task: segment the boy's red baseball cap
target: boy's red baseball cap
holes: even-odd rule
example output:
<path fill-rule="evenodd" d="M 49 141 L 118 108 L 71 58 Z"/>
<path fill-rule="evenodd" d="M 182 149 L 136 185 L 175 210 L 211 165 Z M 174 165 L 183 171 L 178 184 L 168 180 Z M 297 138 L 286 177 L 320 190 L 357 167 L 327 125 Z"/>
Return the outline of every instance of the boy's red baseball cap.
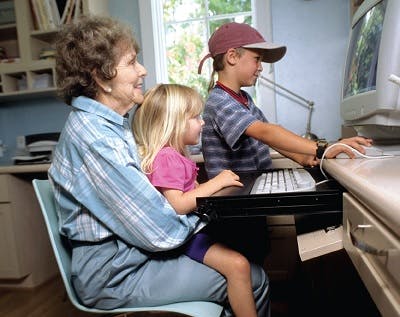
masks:
<path fill-rule="evenodd" d="M 209 52 L 200 62 L 198 69 L 198 73 L 200 74 L 205 60 L 210 57 L 214 58 L 215 56 L 226 52 L 231 48 L 239 48 L 237 47 L 260 49 L 266 51 L 263 55 L 262 62 L 273 63 L 281 59 L 286 54 L 286 46 L 277 45 L 272 43 L 268 43 L 256 29 L 247 24 L 243 23 L 230 22 L 222 25 L 213 33 L 208 42 Z"/>

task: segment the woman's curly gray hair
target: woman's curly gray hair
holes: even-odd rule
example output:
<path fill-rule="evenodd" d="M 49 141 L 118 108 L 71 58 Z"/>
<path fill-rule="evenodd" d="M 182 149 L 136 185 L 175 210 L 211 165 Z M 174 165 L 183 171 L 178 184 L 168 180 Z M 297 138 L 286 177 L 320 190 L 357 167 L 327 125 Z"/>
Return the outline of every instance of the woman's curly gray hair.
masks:
<path fill-rule="evenodd" d="M 94 73 L 101 80 L 109 80 L 116 76 L 116 66 L 121 56 L 129 50 L 133 49 L 137 52 L 140 50 L 137 42 L 130 27 L 110 17 L 98 16 L 87 16 L 81 18 L 75 23 L 65 25 L 63 29 L 58 34 L 56 42 L 56 81 L 61 97 L 69 106 L 73 97 L 84 96 L 95 99 L 99 88 L 94 79 Z"/>

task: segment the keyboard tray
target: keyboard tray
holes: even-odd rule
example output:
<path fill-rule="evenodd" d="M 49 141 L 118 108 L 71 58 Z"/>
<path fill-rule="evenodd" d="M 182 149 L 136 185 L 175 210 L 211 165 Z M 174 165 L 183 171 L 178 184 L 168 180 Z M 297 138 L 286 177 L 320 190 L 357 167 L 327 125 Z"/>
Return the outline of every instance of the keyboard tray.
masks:
<path fill-rule="evenodd" d="M 221 195 L 197 198 L 197 210 L 196 212 L 199 216 L 209 220 L 214 220 L 224 218 L 265 216 L 272 215 L 306 215 L 342 212 L 342 195 L 345 189 L 333 179 L 318 186 L 315 191 L 264 194 L 230 195 Z M 317 183 L 323 179 L 320 171 L 316 167 L 308 170 Z M 252 174 L 261 174 L 262 171 L 252 172 Z M 247 173 L 238 173 L 242 177 Z"/>

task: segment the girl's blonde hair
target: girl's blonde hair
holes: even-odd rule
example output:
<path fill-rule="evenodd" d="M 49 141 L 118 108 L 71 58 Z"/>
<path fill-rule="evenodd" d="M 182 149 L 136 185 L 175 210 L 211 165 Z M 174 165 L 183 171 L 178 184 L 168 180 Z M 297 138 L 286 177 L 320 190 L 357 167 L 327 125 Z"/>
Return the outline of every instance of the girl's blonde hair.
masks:
<path fill-rule="evenodd" d="M 199 93 L 195 90 L 186 86 L 175 84 L 160 84 L 146 92 L 143 102 L 136 111 L 132 121 L 132 127 L 134 136 L 138 146 L 139 154 L 142 158 L 141 167 L 146 174 L 151 172 L 154 159 L 158 152 L 165 146 L 169 146 L 173 148 L 183 155 L 187 156 L 186 146 L 183 142 L 183 137 L 188 125 L 188 119 L 198 116 L 202 112 L 204 105 L 203 101 Z"/>

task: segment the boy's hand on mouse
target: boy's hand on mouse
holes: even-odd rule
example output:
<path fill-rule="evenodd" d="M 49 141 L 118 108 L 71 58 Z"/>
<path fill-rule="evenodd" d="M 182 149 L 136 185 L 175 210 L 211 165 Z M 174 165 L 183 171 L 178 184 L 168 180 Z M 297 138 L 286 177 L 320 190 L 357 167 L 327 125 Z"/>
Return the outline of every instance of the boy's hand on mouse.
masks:
<path fill-rule="evenodd" d="M 240 177 L 236 174 L 230 170 L 223 170 L 216 176 L 212 179 L 216 182 L 223 188 L 229 186 L 238 186 L 243 187 L 243 185 L 240 181 Z"/>
<path fill-rule="evenodd" d="M 326 158 L 333 158 L 340 153 L 346 153 L 349 157 L 350 158 L 355 158 L 356 156 L 352 149 L 350 149 L 353 148 L 360 152 L 360 153 L 365 154 L 365 150 L 364 150 L 363 146 L 371 146 L 373 142 L 372 139 L 370 139 L 362 137 L 353 137 L 349 138 L 342 139 L 337 143 L 342 143 L 347 145 L 351 147 L 341 146 L 340 145 L 336 146 L 330 148 L 328 152 L 326 152 Z"/>

